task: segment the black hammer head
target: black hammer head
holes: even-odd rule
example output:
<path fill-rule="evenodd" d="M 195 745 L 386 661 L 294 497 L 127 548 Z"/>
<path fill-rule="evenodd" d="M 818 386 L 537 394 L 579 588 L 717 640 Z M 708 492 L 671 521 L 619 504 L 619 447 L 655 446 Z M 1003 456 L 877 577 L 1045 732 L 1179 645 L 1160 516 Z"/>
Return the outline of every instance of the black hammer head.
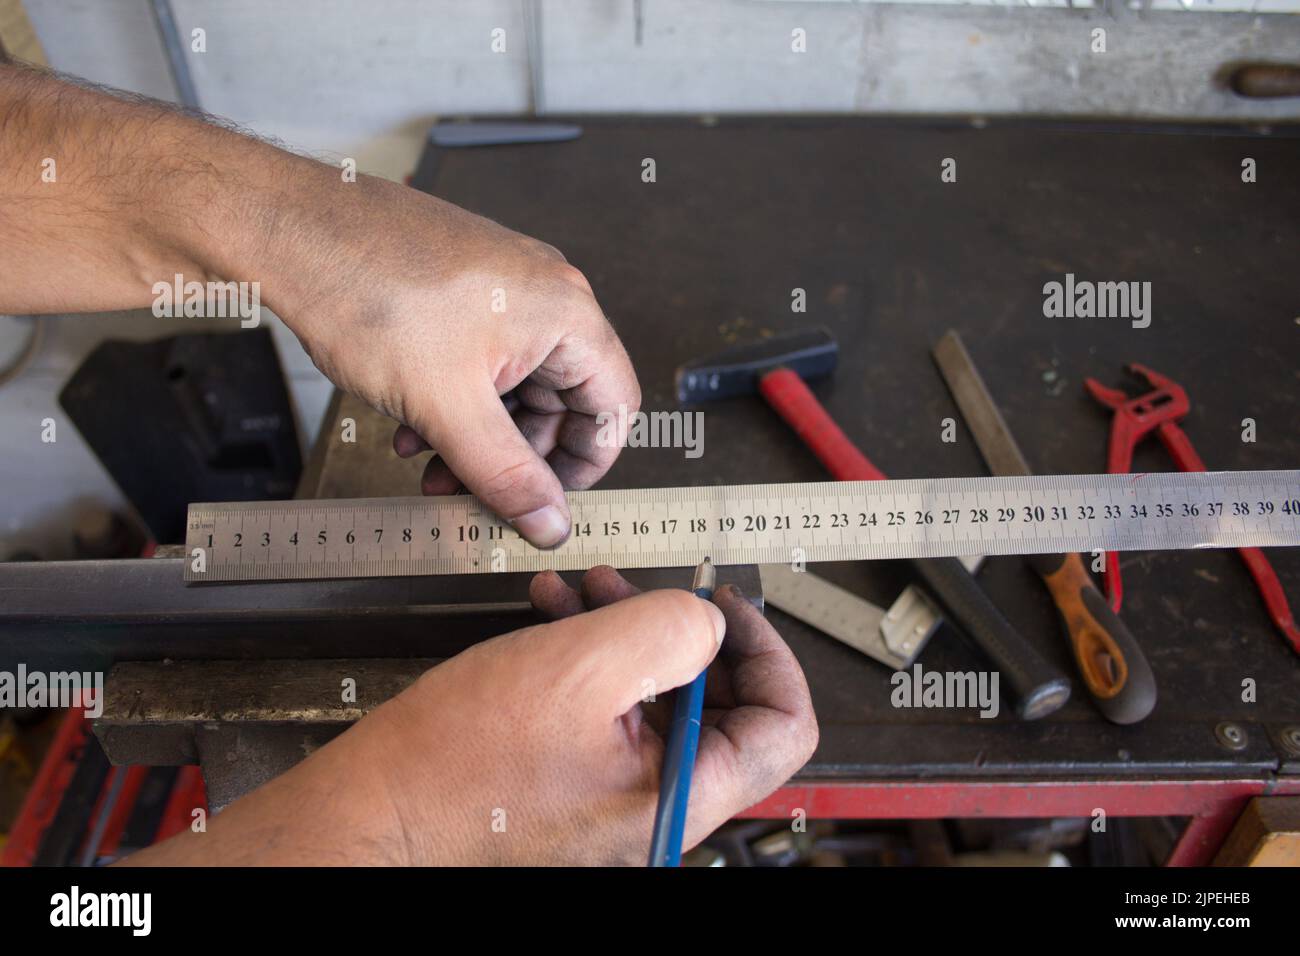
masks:
<path fill-rule="evenodd" d="M 838 344 L 827 329 L 817 328 L 771 337 L 754 343 L 734 347 L 704 359 L 692 361 L 680 367 L 675 375 L 678 401 L 685 404 L 758 393 L 758 381 L 767 373 L 782 367 L 790 369 L 806 380 L 830 374 L 835 368 L 838 355 Z"/>

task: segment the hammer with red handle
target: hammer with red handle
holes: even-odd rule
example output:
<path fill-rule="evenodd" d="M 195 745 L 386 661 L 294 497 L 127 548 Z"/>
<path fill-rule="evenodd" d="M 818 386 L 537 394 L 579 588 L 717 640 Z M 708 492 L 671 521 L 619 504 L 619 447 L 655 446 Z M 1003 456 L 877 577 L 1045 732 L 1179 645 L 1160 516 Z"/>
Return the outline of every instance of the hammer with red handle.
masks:
<path fill-rule="evenodd" d="M 824 329 L 814 329 L 730 349 L 709 359 L 691 362 L 677 371 L 677 391 L 680 402 L 689 403 L 760 393 L 791 427 L 837 480 L 881 480 L 886 476 L 844 435 L 803 381 L 831 373 L 837 364 L 838 346 L 832 335 Z M 946 609 L 951 620 L 960 626 L 994 663 L 1011 690 L 1018 715 L 1027 720 L 1040 718 L 1062 707 L 1070 695 L 1070 681 L 1017 632 L 985 594 L 957 558 L 916 559 L 909 562 Z"/>

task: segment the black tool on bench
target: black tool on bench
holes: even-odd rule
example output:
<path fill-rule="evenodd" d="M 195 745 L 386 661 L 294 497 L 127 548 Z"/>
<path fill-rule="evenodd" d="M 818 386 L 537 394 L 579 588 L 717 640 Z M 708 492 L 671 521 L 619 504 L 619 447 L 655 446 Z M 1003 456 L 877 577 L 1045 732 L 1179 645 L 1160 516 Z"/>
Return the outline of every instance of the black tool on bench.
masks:
<path fill-rule="evenodd" d="M 842 432 L 809 389 L 802 378 L 831 374 L 838 358 L 838 344 L 828 330 L 814 329 L 730 349 L 718 355 L 684 365 L 677 373 L 677 396 L 684 404 L 759 392 L 838 480 L 880 480 L 885 477 Z M 1011 689 L 1018 715 L 1027 721 L 1040 718 L 1062 707 L 1070 695 L 1069 679 L 1039 654 L 1004 617 L 957 558 L 931 558 L 909 562 L 950 615 L 995 664 Z"/>
<path fill-rule="evenodd" d="M 184 539 L 188 503 L 195 501 L 261 500 L 290 498 L 302 469 L 295 418 L 279 359 L 268 327 L 233 332 L 184 334 L 147 342 L 106 341 L 97 346 L 78 368 L 59 394 L 59 403 L 144 521 L 155 540 L 165 543 Z"/>
<path fill-rule="evenodd" d="M 1155 706 L 1157 695 L 1155 678 L 1139 644 L 1093 583 L 1078 553 L 1029 555 L 1026 560 L 1046 584 L 1061 617 L 1083 682 L 1099 711 L 1115 724 L 1133 724 L 1147 717 Z M 957 332 L 949 330 L 934 348 L 933 356 L 992 474 L 1003 476 L 1032 474 L 1031 470 Z"/>

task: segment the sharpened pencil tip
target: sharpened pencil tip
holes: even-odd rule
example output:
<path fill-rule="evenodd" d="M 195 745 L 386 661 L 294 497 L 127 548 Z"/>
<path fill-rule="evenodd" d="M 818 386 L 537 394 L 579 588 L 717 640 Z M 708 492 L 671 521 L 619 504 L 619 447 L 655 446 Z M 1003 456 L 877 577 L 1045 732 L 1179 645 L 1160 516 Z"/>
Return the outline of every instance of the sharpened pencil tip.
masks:
<path fill-rule="evenodd" d="M 696 569 L 692 585 L 692 590 L 706 590 L 711 593 L 715 588 L 716 580 L 716 570 L 707 556 L 702 563 Z"/>

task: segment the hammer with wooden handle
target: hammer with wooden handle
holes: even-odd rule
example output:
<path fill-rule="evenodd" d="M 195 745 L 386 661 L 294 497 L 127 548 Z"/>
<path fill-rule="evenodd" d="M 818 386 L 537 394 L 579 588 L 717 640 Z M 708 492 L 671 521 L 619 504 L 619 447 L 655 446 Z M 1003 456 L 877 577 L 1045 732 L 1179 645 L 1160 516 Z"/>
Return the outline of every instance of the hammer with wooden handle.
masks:
<path fill-rule="evenodd" d="M 826 329 L 814 329 L 730 349 L 713 357 L 681 366 L 676 377 L 678 399 L 685 404 L 760 393 L 792 428 L 837 480 L 880 480 L 885 477 L 833 421 L 803 380 L 830 374 L 837 364 L 838 344 Z M 947 611 L 950 619 L 964 630 L 996 666 L 1010 688 L 1018 715 L 1027 720 L 1038 719 L 1059 709 L 1070 698 L 1070 680 L 1046 660 L 1020 635 L 989 599 L 957 558 L 916 559 L 909 562 Z"/>

